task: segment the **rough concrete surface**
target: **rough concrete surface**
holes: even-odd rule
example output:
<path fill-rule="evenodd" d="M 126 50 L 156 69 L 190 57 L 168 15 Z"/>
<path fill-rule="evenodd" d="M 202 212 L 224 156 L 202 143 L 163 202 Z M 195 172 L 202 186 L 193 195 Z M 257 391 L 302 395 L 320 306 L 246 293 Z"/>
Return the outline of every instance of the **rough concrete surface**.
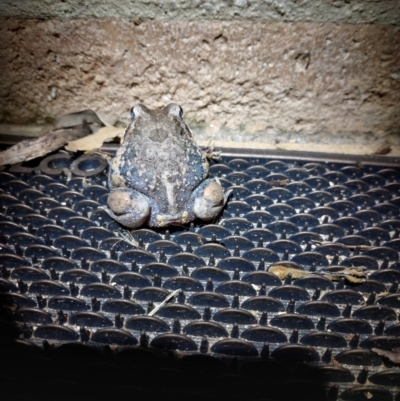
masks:
<path fill-rule="evenodd" d="M 183 106 L 186 120 L 200 139 L 210 138 L 237 141 L 347 143 L 352 146 L 363 143 L 379 142 L 400 143 L 400 27 L 389 25 L 369 25 L 265 21 L 220 21 L 154 20 L 140 21 L 125 19 L 68 19 L 64 20 L 2 19 L 0 27 L 1 42 L 0 47 L 0 122 L 24 123 L 49 121 L 62 114 L 92 108 L 109 124 L 129 122 L 129 110 L 135 103 L 143 103 L 152 109 L 175 101 Z"/>
<path fill-rule="evenodd" d="M 148 19 L 179 19 L 202 20 L 206 19 L 233 20 L 243 19 L 307 22 L 329 22 L 361 24 L 368 23 L 393 24 L 400 25 L 400 9 L 398 0 L 182 0 L 168 1 L 134 0 L 119 0 L 115 1 L 105 0 L 1 0 L 0 5 L 0 16 L 18 18 L 38 18 L 43 19 L 54 18 L 59 19 L 70 18 L 79 19 L 96 18 L 107 19 L 111 18 Z"/>

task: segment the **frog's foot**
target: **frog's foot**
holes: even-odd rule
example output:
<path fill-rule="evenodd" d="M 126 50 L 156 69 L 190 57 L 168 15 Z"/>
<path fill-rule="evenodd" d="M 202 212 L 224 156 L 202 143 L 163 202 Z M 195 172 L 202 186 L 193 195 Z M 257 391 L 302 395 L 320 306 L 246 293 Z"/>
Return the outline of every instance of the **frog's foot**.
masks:
<path fill-rule="evenodd" d="M 136 191 L 126 188 L 120 188 L 112 191 L 109 195 L 107 202 L 110 209 L 104 209 L 111 217 L 124 226 L 130 228 L 136 228 L 142 226 L 148 218 L 150 213 L 150 206 L 145 196 Z"/>
<path fill-rule="evenodd" d="M 200 148 L 201 150 L 209 160 L 219 161 L 221 158 L 221 151 L 214 151 L 214 147 L 211 142 L 210 140 L 209 143 L 205 146 L 201 146 Z"/>
<path fill-rule="evenodd" d="M 192 196 L 194 196 L 193 211 L 195 215 L 199 218 L 203 220 L 211 220 L 217 216 L 220 212 L 224 206 L 230 193 L 225 194 L 220 184 L 216 180 L 212 179 L 208 179 L 201 184 L 194 192 Z"/>
<path fill-rule="evenodd" d="M 189 212 L 188 211 L 184 211 L 182 212 L 174 215 L 162 214 L 158 214 L 152 215 L 149 225 L 151 227 L 164 227 L 170 225 L 180 225 L 185 224 L 191 221 Z"/>

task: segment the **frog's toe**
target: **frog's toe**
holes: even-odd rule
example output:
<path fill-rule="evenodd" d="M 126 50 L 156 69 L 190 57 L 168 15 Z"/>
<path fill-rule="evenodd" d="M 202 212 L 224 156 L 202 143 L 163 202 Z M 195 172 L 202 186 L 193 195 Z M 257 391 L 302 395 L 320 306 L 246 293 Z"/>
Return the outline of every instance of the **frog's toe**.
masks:
<path fill-rule="evenodd" d="M 121 224 L 129 228 L 136 228 L 141 226 L 144 224 L 150 213 L 150 207 L 146 198 L 138 192 L 127 188 L 121 188 L 113 191 L 109 194 L 107 202 L 110 209 L 104 209 L 111 217 Z"/>
<path fill-rule="evenodd" d="M 224 193 L 222 188 L 220 184 L 213 180 L 213 181 L 206 182 L 206 184 L 203 189 L 196 197 L 194 201 L 193 210 L 197 217 L 203 220 L 210 220 L 216 217 L 222 209 L 225 203 Z"/>

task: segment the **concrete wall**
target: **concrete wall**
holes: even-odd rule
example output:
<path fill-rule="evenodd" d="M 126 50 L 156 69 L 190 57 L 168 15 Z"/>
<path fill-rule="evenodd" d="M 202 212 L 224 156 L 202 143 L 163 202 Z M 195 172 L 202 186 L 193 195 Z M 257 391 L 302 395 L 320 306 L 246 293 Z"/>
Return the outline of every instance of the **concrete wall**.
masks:
<path fill-rule="evenodd" d="M 0 122 L 39 123 L 51 120 L 64 113 L 92 107 L 107 123 L 128 122 L 130 108 L 139 101 L 151 108 L 177 102 L 183 107 L 187 121 L 200 139 L 211 138 L 239 141 L 342 143 L 354 144 L 378 142 L 400 143 L 400 10 L 398 1 L 328 1 L 324 0 L 304 1 L 251 1 L 247 0 L 215 1 L 171 1 L 167 2 L 141 1 L 51 1 L 3 0 L 0 5 L 0 97 Z"/>

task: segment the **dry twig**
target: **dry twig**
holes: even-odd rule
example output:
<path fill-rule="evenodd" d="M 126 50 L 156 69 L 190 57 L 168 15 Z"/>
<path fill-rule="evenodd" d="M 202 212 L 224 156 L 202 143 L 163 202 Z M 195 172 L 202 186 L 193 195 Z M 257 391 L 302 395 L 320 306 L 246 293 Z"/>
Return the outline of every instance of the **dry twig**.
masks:
<path fill-rule="evenodd" d="M 91 134 L 91 130 L 88 123 L 84 122 L 82 124 L 73 128 L 54 130 L 36 139 L 30 140 L 24 140 L 4 151 L 0 153 L 0 165 L 13 164 L 31 160 L 43 156 L 56 150 L 62 147 L 68 142 L 85 136 Z"/>

